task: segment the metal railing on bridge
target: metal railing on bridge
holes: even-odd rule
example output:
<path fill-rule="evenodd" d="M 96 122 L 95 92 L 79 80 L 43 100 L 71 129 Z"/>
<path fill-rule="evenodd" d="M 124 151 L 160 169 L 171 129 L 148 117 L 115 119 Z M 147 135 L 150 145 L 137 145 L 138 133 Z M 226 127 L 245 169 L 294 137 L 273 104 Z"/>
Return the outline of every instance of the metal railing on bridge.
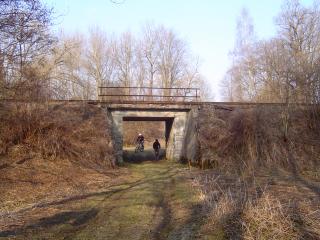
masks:
<path fill-rule="evenodd" d="M 141 102 L 196 102 L 200 101 L 200 88 L 169 88 L 157 87 L 153 88 L 149 87 L 111 87 L 99 86 L 99 92 L 98 96 L 100 101 L 109 102 L 128 102 L 132 101 Z"/>

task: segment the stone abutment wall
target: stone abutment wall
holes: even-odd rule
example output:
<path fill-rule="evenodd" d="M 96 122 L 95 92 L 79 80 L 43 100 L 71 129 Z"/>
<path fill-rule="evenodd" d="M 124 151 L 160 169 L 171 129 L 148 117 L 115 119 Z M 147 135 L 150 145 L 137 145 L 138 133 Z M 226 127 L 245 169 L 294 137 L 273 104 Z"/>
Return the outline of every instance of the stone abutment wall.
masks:
<path fill-rule="evenodd" d="M 176 161 L 187 158 L 195 159 L 196 149 L 196 131 L 195 129 L 196 125 L 194 122 L 196 119 L 196 111 L 189 109 L 131 109 L 127 108 L 123 109 L 111 108 L 107 109 L 108 115 L 112 122 L 112 131 L 115 154 L 118 163 L 123 163 L 123 121 L 163 121 L 166 123 L 165 136 L 167 141 L 166 152 L 166 158 L 170 160 L 176 160 Z"/>

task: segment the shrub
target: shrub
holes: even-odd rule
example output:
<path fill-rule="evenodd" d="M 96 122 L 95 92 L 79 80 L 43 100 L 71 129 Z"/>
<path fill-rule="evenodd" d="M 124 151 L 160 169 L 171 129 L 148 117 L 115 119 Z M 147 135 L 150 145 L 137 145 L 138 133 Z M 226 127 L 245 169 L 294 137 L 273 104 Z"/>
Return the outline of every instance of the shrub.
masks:
<path fill-rule="evenodd" d="M 82 164 L 104 165 L 106 167 L 114 167 L 113 158 L 112 146 L 107 117 L 99 107 L 86 104 L 82 105 L 72 104 L 54 104 L 50 105 L 36 104 L 11 104 L 2 110 L 1 118 L 0 155 L 10 154 L 15 159 L 14 154 L 18 146 L 26 151 L 28 155 L 40 155 L 45 159 L 67 159 L 71 161 L 77 161 Z"/>
<path fill-rule="evenodd" d="M 221 169 L 221 170 L 237 172 L 254 172 L 257 168 L 264 167 L 272 167 L 293 168 L 291 167 L 302 168 L 309 165 L 312 168 L 319 165 L 320 145 L 319 125 L 309 126 L 311 109 L 292 109 L 290 115 L 289 135 L 285 138 L 284 134 L 282 110 L 282 106 L 262 106 L 239 109 L 231 109 L 231 111 L 216 109 L 211 106 L 204 106 L 200 111 L 199 138 L 201 149 L 201 159 L 200 164 Z"/>

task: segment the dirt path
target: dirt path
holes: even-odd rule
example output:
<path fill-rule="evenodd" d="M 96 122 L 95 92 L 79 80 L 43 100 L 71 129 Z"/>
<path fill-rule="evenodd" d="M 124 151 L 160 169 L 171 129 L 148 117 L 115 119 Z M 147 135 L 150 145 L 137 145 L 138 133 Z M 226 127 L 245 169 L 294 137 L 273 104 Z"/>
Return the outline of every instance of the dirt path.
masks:
<path fill-rule="evenodd" d="M 90 194 L 77 198 L 55 203 L 43 209 L 43 211 L 54 211 L 58 209 L 57 213 L 45 218 L 41 218 L 25 224 L 21 227 L 0 232 L 0 239 L 116 239 L 200 239 L 211 239 L 200 234 L 201 227 L 205 221 L 195 192 L 192 188 L 190 182 L 190 173 L 186 166 L 162 160 L 160 162 L 148 161 L 128 164 L 129 173 L 123 184 L 110 187 L 106 191 Z"/>

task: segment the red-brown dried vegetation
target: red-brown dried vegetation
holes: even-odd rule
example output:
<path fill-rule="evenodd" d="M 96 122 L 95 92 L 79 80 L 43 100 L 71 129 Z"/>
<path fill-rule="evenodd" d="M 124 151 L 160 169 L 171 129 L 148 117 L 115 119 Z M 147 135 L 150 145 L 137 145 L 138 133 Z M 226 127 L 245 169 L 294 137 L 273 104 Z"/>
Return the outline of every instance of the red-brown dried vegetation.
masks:
<path fill-rule="evenodd" d="M 105 111 L 97 106 L 84 103 L 52 104 L 8 103 L 0 104 L 0 182 L 0 208 L 1 212 L 21 209 L 28 206 L 73 195 L 82 194 L 109 185 L 116 174 L 111 137 L 108 119 Z"/>
<path fill-rule="evenodd" d="M 199 138 L 201 149 L 201 157 L 199 163 L 203 168 L 207 167 L 212 168 L 200 174 L 194 181 L 199 190 L 199 195 L 211 220 L 207 224 L 208 229 L 217 233 L 218 239 L 320 239 L 320 170 L 320 140 L 319 109 L 308 107 L 290 109 L 289 122 L 284 117 L 283 106 L 265 106 L 241 108 L 216 109 L 207 105 L 200 111 Z M 285 132 L 286 123 L 288 127 Z"/>

